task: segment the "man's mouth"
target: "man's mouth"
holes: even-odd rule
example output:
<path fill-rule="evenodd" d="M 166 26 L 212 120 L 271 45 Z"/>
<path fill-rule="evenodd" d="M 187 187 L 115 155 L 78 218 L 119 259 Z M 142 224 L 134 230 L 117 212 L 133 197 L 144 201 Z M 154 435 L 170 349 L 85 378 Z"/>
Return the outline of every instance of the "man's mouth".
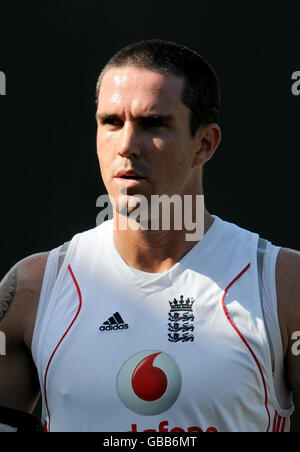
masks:
<path fill-rule="evenodd" d="M 115 177 L 115 178 L 119 179 L 128 180 L 144 180 L 145 178 L 144 176 L 137 172 L 133 171 L 119 171 Z"/>
<path fill-rule="evenodd" d="M 118 178 L 125 179 L 132 179 L 136 180 L 143 179 L 145 178 L 139 176 L 133 175 L 125 175 Z"/>

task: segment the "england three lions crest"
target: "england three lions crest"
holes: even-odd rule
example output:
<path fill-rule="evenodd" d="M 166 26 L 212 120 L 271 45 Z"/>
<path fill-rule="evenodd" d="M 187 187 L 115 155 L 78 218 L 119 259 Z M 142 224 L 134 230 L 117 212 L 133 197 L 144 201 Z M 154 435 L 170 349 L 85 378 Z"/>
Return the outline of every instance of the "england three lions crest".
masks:
<path fill-rule="evenodd" d="M 169 301 L 170 307 L 171 308 L 168 315 L 168 340 L 171 342 L 194 342 L 194 337 L 193 333 L 194 331 L 194 316 L 192 307 L 195 300 L 191 298 L 184 299 L 183 294 L 178 301 L 175 297 L 173 301 Z"/>

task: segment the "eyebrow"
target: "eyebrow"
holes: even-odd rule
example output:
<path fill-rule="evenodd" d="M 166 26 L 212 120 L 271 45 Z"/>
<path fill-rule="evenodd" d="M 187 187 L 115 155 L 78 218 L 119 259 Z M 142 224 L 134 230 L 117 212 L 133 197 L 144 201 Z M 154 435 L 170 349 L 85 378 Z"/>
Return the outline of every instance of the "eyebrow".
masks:
<path fill-rule="evenodd" d="M 168 115 L 161 114 L 155 113 L 150 113 L 142 115 L 141 115 L 135 119 L 139 121 L 146 119 L 153 119 L 159 121 L 165 122 L 169 122 L 175 120 L 175 116 L 170 114 Z M 119 118 L 119 114 L 112 114 L 104 112 L 102 113 L 96 113 L 96 119 L 101 120 L 115 119 Z"/>

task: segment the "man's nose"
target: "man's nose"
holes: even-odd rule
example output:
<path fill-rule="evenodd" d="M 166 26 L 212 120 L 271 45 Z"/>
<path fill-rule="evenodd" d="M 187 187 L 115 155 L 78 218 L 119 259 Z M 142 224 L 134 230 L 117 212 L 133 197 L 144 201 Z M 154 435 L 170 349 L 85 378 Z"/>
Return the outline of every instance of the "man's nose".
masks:
<path fill-rule="evenodd" d="M 124 157 L 133 157 L 138 158 L 141 154 L 140 138 L 137 130 L 137 126 L 129 122 L 124 124 L 121 133 L 119 148 L 119 154 Z"/>

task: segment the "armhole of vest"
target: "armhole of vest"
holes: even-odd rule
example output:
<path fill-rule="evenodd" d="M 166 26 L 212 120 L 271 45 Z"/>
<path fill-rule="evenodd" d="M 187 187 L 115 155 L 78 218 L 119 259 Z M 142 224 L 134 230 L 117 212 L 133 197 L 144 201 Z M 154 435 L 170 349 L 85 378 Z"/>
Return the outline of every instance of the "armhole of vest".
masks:
<path fill-rule="evenodd" d="M 58 260 L 57 266 L 56 277 L 58 277 L 60 270 L 62 266 L 64 260 L 66 256 L 67 251 L 71 242 L 72 241 L 67 241 L 69 242 L 65 242 L 60 248 Z"/>
<path fill-rule="evenodd" d="M 259 289 L 261 305 L 264 323 L 267 337 L 269 346 L 269 350 L 271 358 L 272 370 L 272 375 L 274 375 L 275 369 L 275 357 L 273 345 L 269 329 L 268 324 L 265 313 L 265 306 L 263 294 L 263 280 L 264 266 L 265 256 L 268 246 L 269 242 L 265 239 L 259 238 L 258 242 L 257 257 L 257 265 L 258 273 Z"/>
<path fill-rule="evenodd" d="M 276 283 L 276 266 L 278 254 L 280 250 L 280 247 L 275 246 L 268 242 L 268 249 L 266 249 L 266 255 L 264 261 L 262 280 L 263 280 L 262 295 L 263 312 L 268 323 L 268 318 L 270 318 L 269 322 L 273 323 L 268 325 L 269 330 L 273 332 L 272 339 L 273 348 L 277 350 L 275 354 L 275 364 L 278 359 L 283 360 L 283 351 L 280 327 L 278 313 L 278 305 Z M 277 342 L 274 338 L 274 332 L 277 336 Z M 274 331 L 275 327 L 277 331 Z"/>
<path fill-rule="evenodd" d="M 285 417 L 291 415 L 294 409 L 291 393 L 286 389 L 281 392 L 281 388 L 285 383 L 282 342 L 278 316 L 276 282 L 276 263 L 280 247 L 273 245 L 270 241 L 265 241 L 265 246 L 260 247 L 260 241 L 258 248 L 263 251 L 263 257 L 262 264 L 259 270 L 260 276 L 260 294 L 263 317 L 265 328 L 267 334 L 272 361 L 272 371 L 273 381 L 272 387 L 273 399 L 275 403 L 278 414 Z"/>
<path fill-rule="evenodd" d="M 42 329 L 42 325 L 48 305 L 52 290 L 54 286 L 56 280 L 57 268 L 61 245 L 49 252 L 45 268 L 41 291 L 39 300 L 32 341 L 31 350 L 34 361 L 36 365 L 37 369 L 39 369 L 38 354 L 38 347 L 40 336 Z"/>
<path fill-rule="evenodd" d="M 50 316 L 54 307 L 51 300 L 54 291 L 60 283 L 63 277 L 64 270 L 68 264 L 69 260 L 80 234 L 76 234 L 71 241 L 67 242 L 60 246 L 50 251 L 47 261 L 42 285 L 35 324 L 34 329 L 31 348 L 32 356 L 38 371 L 39 376 L 42 376 L 42 364 L 41 360 L 42 352 L 42 345 Z"/>

